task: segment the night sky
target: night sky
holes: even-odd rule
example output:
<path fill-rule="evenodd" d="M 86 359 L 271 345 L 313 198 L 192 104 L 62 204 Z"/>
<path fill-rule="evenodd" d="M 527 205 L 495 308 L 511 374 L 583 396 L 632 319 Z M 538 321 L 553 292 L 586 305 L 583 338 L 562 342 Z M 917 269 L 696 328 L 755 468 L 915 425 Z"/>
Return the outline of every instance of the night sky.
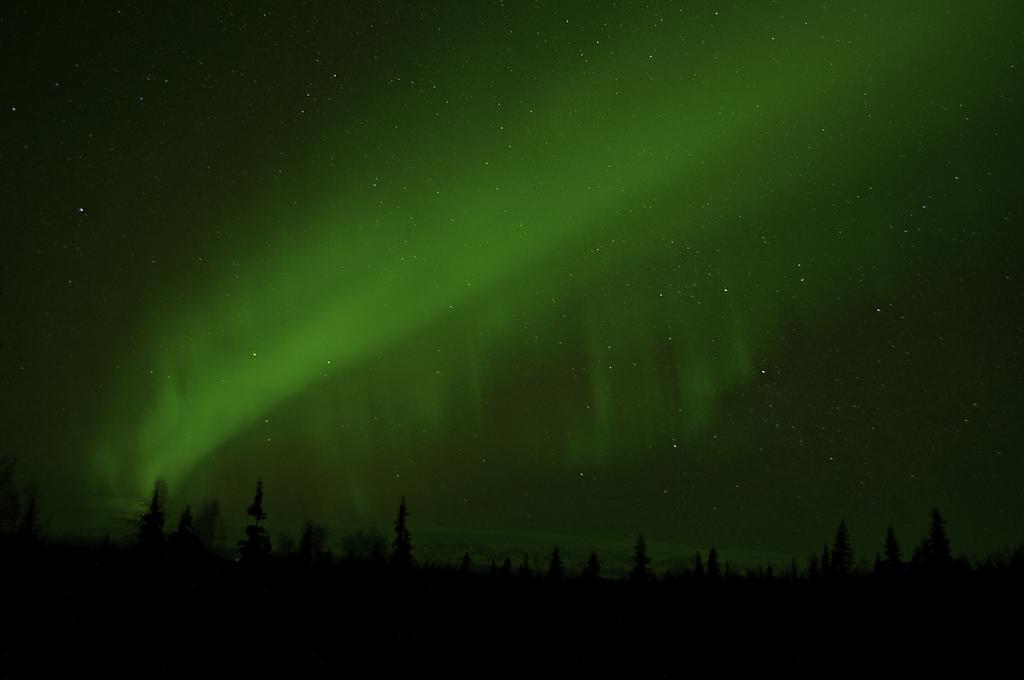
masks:
<path fill-rule="evenodd" d="M 4 3 L 0 11 L 0 345 L 0 453 L 17 457 L 20 481 L 36 480 L 49 530 L 87 532 L 138 506 L 158 476 L 167 480 L 172 508 L 216 496 L 239 525 L 260 475 L 272 526 L 293 526 L 310 517 L 334 526 L 388 526 L 401 494 L 408 495 L 413 529 L 551 532 L 627 541 L 636 530 L 663 542 L 804 554 L 821 546 L 845 517 L 859 556 L 874 558 L 890 521 L 908 547 L 924 535 L 933 505 L 946 517 L 954 552 L 984 553 L 1024 539 L 1022 213 L 1024 10 L 1017 1 L 481 2 Z"/>

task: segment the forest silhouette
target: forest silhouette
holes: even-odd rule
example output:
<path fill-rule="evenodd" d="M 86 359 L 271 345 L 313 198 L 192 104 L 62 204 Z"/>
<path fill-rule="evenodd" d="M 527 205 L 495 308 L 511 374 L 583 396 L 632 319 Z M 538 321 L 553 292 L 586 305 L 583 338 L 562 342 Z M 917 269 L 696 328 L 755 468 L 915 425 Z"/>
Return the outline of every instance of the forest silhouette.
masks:
<path fill-rule="evenodd" d="M 141 509 L 129 542 L 93 544 L 45 540 L 39 529 L 38 491 L 17 492 L 7 474 L 0 489 L 2 567 L 12 632 L 3 638 L 3 668 L 42 671 L 109 668 L 141 663 L 158 675 L 175 675 L 200 669 L 232 673 L 390 671 L 445 667 L 451 676 L 510 677 L 558 672 L 670 675 L 683 668 L 756 669 L 772 663 L 808 670 L 858 650 L 844 665 L 901 664 L 916 670 L 999 659 L 1011 649 L 1019 610 L 1024 546 L 978 560 L 954 555 L 941 511 L 932 509 L 928 532 L 907 558 L 891 525 L 872 559 L 856 561 L 846 521 L 804 563 L 768 564 L 742 571 L 721 558 L 715 546 L 693 556 L 691 567 L 656 574 L 644 534 L 635 534 L 631 568 L 622 578 L 607 578 L 596 550 L 581 564 L 566 563 L 559 546 L 552 546 L 547 564 L 532 566 L 526 554 L 514 570 L 512 556 L 478 565 L 467 552 L 458 564 L 433 564 L 417 559 L 412 536 L 414 509 L 403 496 L 397 507 L 390 544 L 379 532 L 363 531 L 344 538 L 336 557 L 323 524 L 304 522 L 298 540 L 287 539 L 272 547 L 264 522 L 268 516 L 262 479 L 257 481 L 243 537 L 226 553 L 220 504 L 204 502 L 195 516 L 189 504 L 169 531 L 165 483 L 158 481 Z"/>

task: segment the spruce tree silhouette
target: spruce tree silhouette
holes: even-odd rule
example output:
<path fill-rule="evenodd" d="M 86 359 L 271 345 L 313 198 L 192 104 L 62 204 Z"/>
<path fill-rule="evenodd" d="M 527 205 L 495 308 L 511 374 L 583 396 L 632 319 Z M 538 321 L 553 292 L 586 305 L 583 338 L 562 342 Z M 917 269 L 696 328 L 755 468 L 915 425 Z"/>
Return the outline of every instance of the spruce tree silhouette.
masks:
<path fill-rule="evenodd" d="M 950 569 L 953 563 L 951 553 L 950 544 L 945 529 L 945 523 L 938 509 L 934 508 L 931 513 L 931 522 L 928 536 L 915 552 L 914 559 L 915 565 L 929 573 L 936 574 L 944 572 Z"/>
<path fill-rule="evenodd" d="M 848 531 L 844 519 L 838 525 L 835 537 L 831 557 L 831 569 L 834 574 L 840 576 L 845 576 L 852 570 L 853 564 L 853 552 L 850 543 Z"/>
<path fill-rule="evenodd" d="M 153 493 L 147 510 L 142 516 L 139 521 L 137 540 L 137 546 L 141 553 L 148 557 L 155 558 L 162 556 L 165 545 L 164 527 L 165 521 L 163 484 L 162 480 L 158 480 L 154 485 Z"/>
<path fill-rule="evenodd" d="M 881 564 L 881 572 L 890 574 L 897 573 L 902 567 L 902 555 L 900 547 L 895 535 L 892 525 L 888 525 L 884 547 L 884 559 Z"/>
<path fill-rule="evenodd" d="M 463 556 L 461 564 L 461 572 L 464 574 L 469 574 L 471 571 L 472 561 L 470 556 L 467 551 Z"/>
<path fill-rule="evenodd" d="M 600 577 L 601 567 L 596 552 L 592 552 L 581 574 L 584 580 L 593 581 Z"/>
<path fill-rule="evenodd" d="M 634 547 L 633 562 L 633 567 L 630 573 L 630 578 L 633 582 L 642 583 L 648 582 L 652 577 L 649 566 L 650 564 L 650 558 L 647 552 L 647 545 L 644 537 L 642 533 L 638 533 L 636 542 Z"/>
<path fill-rule="evenodd" d="M 827 544 L 824 544 L 823 550 L 820 563 L 822 576 L 828 577 L 832 575 L 832 569 L 830 557 L 829 548 Z"/>
<path fill-rule="evenodd" d="M 247 514 L 253 517 L 257 523 L 268 518 L 263 508 L 263 491 L 262 480 L 258 479 L 256 491 L 253 502 L 247 509 Z"/>
<path fill-rule="evenodd" d="M 413 566 L 411 536 L 406 525 L 408 513 L 405 497 L 402 496 L 396 519 L 394 523 L 395 537 L 393 544 L 393 549 L 391 563 L 394 568 L 401 571 L 409 569 Z"/>
<path fill-rule="evenodd" d="M 558 581 L 562 579 L 563 575 L 563 564 L 560 555 L 559 548 L 556 546 L 553 550 L 547 574 L 547 579 L 550 581 Z"/>
<path fill-rule="evenodd" d="M 262 480 L 258 479 L 256 492 L 252 503 L 247 510 L 247 514 L 254 519 L 254 523 L 247 526 L 245 530 L 247 538 L 239 542 L 242 563 L 257 564 L 268 558 L 271 552 L 271 543 L 265 527 L 260 526 L 260 522 L 268 517 L 263 508 L 263 491 Z"/>
<path fill-rule="evenodd" d="M 693 573 L 694 577 L 699 578 L 703 578 L 705 575 L 705 571 L 702 559 L 699 550 L 695 556 Z"/>
<path fill-rule="evenodd" d="M 198 556 L 202 550 L 202 543 L 195 529 L 190 505 L 187 505 L 180 518 L 177 529 L 169 538 L 169 548 L 176 557 L 184 559 L 192 559 Z"/>
<path fill-rule="evenodd" d="M 707 577 L 713 580 L 718 580 L 721 575 L 717 551 L 713 546 L 709 552 L 707 563 Z"/>

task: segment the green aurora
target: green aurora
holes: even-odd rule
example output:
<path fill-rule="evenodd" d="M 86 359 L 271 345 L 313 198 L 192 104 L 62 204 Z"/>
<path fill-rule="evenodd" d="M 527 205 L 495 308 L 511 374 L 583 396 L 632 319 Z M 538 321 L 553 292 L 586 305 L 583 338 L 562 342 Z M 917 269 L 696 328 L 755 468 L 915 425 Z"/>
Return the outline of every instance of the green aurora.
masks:
<path fill-rule="evenodd" d="M 5 446 L 50 495 L 55 525 L 75 527 L 144 496 L 156 478 L 167 479 L 175 502 L 218 496 L 238 506 L 262 475 L 272 519 L 294 523 L 309 516 L 345 526 L 385 522 L 404 493 L 420 526 L 621 536 L 640 529 L 663 540 L 804 553 L 845 517 L 862 552 L 875 551 L 889 521 L 915 539 L 932 505 L 942 506 L 960 550 L 990 550 L 1021 538 L 1021 294 L 1019 278 L 1021 10 L 1012 2 L 546 4 L 509 2 L 367 7 L 331 3 L 231 4 L 184 10 L 71 8 L 46 21 L 43 10 L 18 8 L 3 22 L 8 127 L 20 144 L 5 143 L 3 358 Z"/>

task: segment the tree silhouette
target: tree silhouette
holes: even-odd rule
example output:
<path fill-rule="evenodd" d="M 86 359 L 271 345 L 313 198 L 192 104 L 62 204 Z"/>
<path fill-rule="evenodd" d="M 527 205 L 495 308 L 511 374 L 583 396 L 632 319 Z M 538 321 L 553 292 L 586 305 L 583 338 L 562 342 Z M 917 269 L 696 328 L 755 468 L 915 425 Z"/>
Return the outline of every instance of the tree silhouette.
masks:
<path fill-rule="evenodd" d="M 829 577 L 832 573 L 832 568 L 828 544 L 825 544 L 822 552 L 820 564 L 822 576 Z"/>
<path fill-rule="evenodd" d="M 716 549 L 712 547 L 709 552 L 707 563 L 707 574 L 708 578 L 715 580 L 719 579 L 721 575 L 718 558 L 718 554 Z"/>
<path fill-rule="evenodd" d="M 258 479 L 256 492 L 252 503 L 247 510 L 247 514 L 254 519 L 253 524 L 248 525 L 245 530 L 247 538 L 239 543 L 240 552 L 242 561 L 246 563 L 258 563 L 266 559 L 271 554 L 271 543 L 266 530 L 259 522 L 268 518 L 263 508 L 263 491 L 262 480 Z"/>
<path fill-rule="evenodd" d="M 253 517 L 257 523 L 268 518 L 263 508 L 263 493 L 262 480 L 258 479 L 256 492 L 252 503 L 247 510 L 247 514 Z"/>
<path fill-rule="evenodd" d="M 647 545 L 642 533 L 638 533 L 636 542 L 634 548 L 633 563 L 633 567 L 630 573 L 630 579 L 635 582 L 641 583 L 649 581 L 652 576 L 649 568 L 650 562 L 650 558 L 647 552 Z"/>
<path fill-rule="evenodd" d="M 914 559 L 915 565 L 935 573 L 947 570 L 953 565 L 949 541 L 945 529 L 945 523 L 938 509 L 934 508 L 931 513 L 931 522 L 928 536 L 915 552 Z"/>
<path fill-rule="evenodd" d="M 695 556 L 693 574 L 696 578 L 703 578 L 705 575 L 705 571 L 702 559 L 699 550 Z"/>
<path fill-rule="evenodd" d="M 405 497 L 402 496 L 396 519 L 394 523 L 395 538 L 393 543 L 392 566 L 399 570 L 406 570 L 412 567 L 412 551 L 411 536 L 406 525 L 408 513 Z"/>
<path fill-rule="evenodd" d="M 882 572 L 894 573 L 898 572 L 902 567 L 902 555 L 900 547 L 895 535 L 892 525 L 888 525 L 884 547 L 884 558 L 881 564 Z"/>
<path fill-rule="evenodd" d="M 179 519 L 179 523 L 175 534 L 193 534 L 194 536 L 195 531 L 192 513 L 191 510 L 191 505 L 187 505 Z"/>
<path fill-rule="evenodd" d="M 547 579 L 551 581 L 557 581 L 562 579 L 563 573 L 563 563 L 560 556 L 559 548 L 556 546 L 553 550 L 547 574 Z"/>
<path fill-rule="evenodd" d="M 833 573 L 840 576 L 843 576 L 849 573 L 853 565 L 853 552 L 850 543 L 848 531 L 844 519 L 838 525 L 833 545 L 831 557 L 831 568 Z"/>
<path fill-rule="evenodd" d="M 164 490 L 165 486 L 161 479 L 154 483 L 153 493 L 147 511 L 140 517 L 137 538 L 137 545 L 141 552 L 151 557 L 161 556 L 165 544 L 164 527 L 165 522 L 164 499 Z"/>
<path fill-rule="evenodd" d="M 176 531 L 169 537 L 169 547 L 176 556 L 186 558 L 194 558 L 202 551 L 202 542 L 196 532 L 190 505 L 187 505 L 181 516 Z"/>
<path fill-rule="evenodd" d="M 596 552 L 591 552 L 590 556 L 582 572 L 582 578 L 586 580 L 591 581 L 598 579 L 600 576 L 601 567 Z"/>
<path fill-rule="evenodd" d="M 463 556 L 461 564 L 461 570 L 463 574 L 468 574 L 471 570 L 472 561 L 470 556 L 467 551 Z"/>

